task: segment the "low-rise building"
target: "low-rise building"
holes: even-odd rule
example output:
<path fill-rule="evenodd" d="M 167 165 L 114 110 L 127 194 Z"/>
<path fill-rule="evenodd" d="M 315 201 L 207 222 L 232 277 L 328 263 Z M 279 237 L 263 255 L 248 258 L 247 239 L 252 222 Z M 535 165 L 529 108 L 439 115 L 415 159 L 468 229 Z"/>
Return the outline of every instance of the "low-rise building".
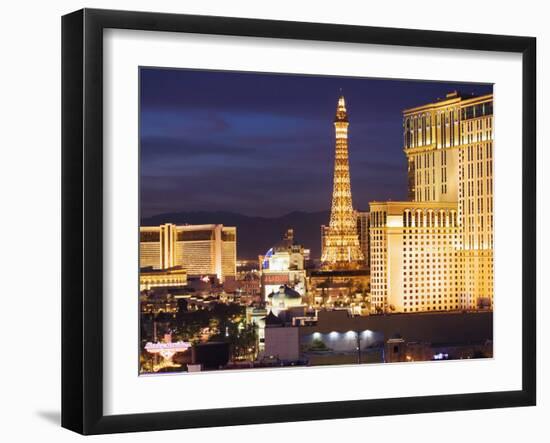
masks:
<path fill-rule="evenodd" d="M 150 268 L 144 268 L 140 269 L 140 291 L 147 290 L 158 287 L 184 287 L 187 283 L 187 272 L 180 267 L 175 267 L 161 270 Z"/>
<path fill-rule="evenodd" d="M 268 295 L 279 290 L 280 286 L 288 286 L 303 296 L 306 292 L 305 250 L 303 246 L 298 244 L 294 243 L 293 233 L 292 229 L 289 229 L 281 242 L 268 250 L 265 255 L 259 257 L 260 267 L 260 282 L 264 299 L 268 302 Z"/>
<path fill-rule="evenodd" d="M 452 313 L 418 313 L 360 316 L 353 316 L 346 310 L 317 311 L 317 319 L 306 323 L 285 321 L 271 312 L 265 319 L 265 356 L 277 356 L 281 359 L 288 360 L 293 356 L 302 362 L 306 361 L 310 365 L 431 360 L 458 358 L 479 358 L 492 356 L 492 312 Z"/>

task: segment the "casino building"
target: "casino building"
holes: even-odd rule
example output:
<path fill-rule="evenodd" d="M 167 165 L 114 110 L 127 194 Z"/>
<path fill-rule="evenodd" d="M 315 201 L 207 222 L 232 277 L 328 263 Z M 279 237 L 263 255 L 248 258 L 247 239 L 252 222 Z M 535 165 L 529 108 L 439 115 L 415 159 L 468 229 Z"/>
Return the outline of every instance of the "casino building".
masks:
<path fill-rule="evenodd" d="M 236 278 L 236 227 L 228 227 L 220 224 L 188 225 L 163 224 L 159 226 L 148 226 L 140 227 L 140 268 L 165 269 L 180 267 L 186 271 L 187 275 L 216 275 L 219 280 L 223 282 L 226 277 Z"/>
<path fill-rule="evenodd" d="M 140 269 L 140 291 L 147 290 L 160 287 L 164 288 L 171 287 L 185 287 L 187 284 L 187 272 L 183 269 L 179 267 L 164 269 L 158 270 L 160 269 L 144 268 Z"/>
<path fill-rule="evenodd" d="M 288 229 L 281 242 L 268 250 L 265 255 L 259 256 L 260 272 L 260 282 L 263 299 L 268 303 L 273 299 L 273 295 L 279 293 L 281 287 L 285 288 L 286 292 L 295 292 L 302 296 L 306 294 L 306 280 L 305 259 L 306 251 L 302 245 L 294 243 L 293 230 Z"/>
<path fill-rule="evenodd" d="M 493 95 L 464 96 L 452 91 L 445 99 L 403 111 L 404 147 L 408 168 L 408 202 L 370 202 L 371 301 L 376 310 L 406 312 L 493 308 Z"/>
<path fill-rule="evenodd" d="M 457 217 L 456 203 L 448 202 L 372 202 L 371 207 L 372 224 L 371 229 L 371 302 L 385 311 L 400 312 L 436 311 L 458 310 L 461 306 L 461 298 L 462 281 L 460 249 L 461 240 Z"/>

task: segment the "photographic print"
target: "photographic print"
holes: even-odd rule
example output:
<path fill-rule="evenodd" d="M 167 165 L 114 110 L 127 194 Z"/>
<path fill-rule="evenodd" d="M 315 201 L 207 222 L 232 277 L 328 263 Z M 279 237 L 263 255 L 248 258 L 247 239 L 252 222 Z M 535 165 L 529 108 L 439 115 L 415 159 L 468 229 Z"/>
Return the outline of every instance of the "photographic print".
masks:
<path fill-rule="evenodd" d="M 494 148 L 493 84 L 140 67 L 139 95 L 140 149 L 139 304 L 140 328 L 139 371 L 141 375 L 229 370 L 375 364 L 493 358 L 493 170 Z"/>

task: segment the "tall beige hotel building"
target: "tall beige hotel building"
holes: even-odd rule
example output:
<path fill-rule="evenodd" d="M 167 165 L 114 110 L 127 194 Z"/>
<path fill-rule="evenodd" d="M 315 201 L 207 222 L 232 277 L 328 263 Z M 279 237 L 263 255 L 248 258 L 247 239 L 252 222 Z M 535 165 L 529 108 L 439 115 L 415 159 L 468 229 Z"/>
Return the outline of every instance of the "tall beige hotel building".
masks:
<path fill-rule="evenodd" d="M 177 225 L 168 223 L 158 226 L 140 226 L 140 268 L 148 267 L 156 270 L 180 267 L 186 270 L 188 275 L 215 275 L 222 281 L 228 277 L 236 277 L 236 227 L 229 227 L 218 224 L 194 225 Z"/>
<path fill-rule="evenodd" d="M 371 298 L 374 307 L 379 310 L 399 312 L 413 312 L 485 309 L 493 308 L 493 95 L 464 96 L 454 91 L 441 100 L 403 111 L 404 147 L 408 168 L 408 201 L 396 202 L 370 202 Z"/>

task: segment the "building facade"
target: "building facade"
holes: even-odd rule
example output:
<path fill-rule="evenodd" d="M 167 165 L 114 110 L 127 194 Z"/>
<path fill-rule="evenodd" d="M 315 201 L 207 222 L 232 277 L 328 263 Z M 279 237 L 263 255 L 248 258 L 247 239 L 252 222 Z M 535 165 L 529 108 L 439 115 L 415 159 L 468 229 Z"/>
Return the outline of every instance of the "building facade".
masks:
<path fill-rule="evenodd" d="M 462 271 L 460 252 L 461 238 L 457 215 L 457 204 L 450 202 L 383 202 L 371 204 L 371 254 L 371 301 L 378 310 L 394 312 L 416 312 L 458 310 L 461 306 Z"/>
<path fill-rule="evenodd" d="M 464 277 L 464 306 L 470 309 L 477 307 L 493 307 L 493 281 L 494 277 L 493 256 L 493 151 L 494 144 L 493 129 L 493 104 L 492 96 L 469 100 L 461 107 L 461 128 L 462 146 L 459 156 L 459 217 L 461 221 L 463 238 Z"/>
<path fill-rule="evenodd" d="M 365 258 L 366 268 L 367 272 L 371 271 L 370 270 L 370 213 L 363 211 L 357 211 L 356 214 L 357 231 L 359 239 L 360 248 L 363 253 Z"/>
<path fill-rule="evenodd" d="M 444 353 L 449 358 L 473 358 L 492 357 L 493 325 L 493 317 L 491 312 L 461 313 L 449 312 L 436 315 L 430 313 L 354 316 L 345 310 L 322 310 L 306 325 L 286 323 L 271 315 L 265 330 L 265 346 L 266 354 L 276 356 L 282 359 L 287 359 L 291 356 L 296 359 L 306 360 L 309 366 L 328 364 L 368 363 L 381 362 L 436 360 L 445 358 Z M 297 340 L 294 335 L 296 330 L 298 335 Z M 384 348 L 386 352 L 379 352 Z"/>
<path fill-rule="evenodd" d="M 418 310 L 439 310 L 439 299 L 435 305 L 426 301 L 432 299 L 442 285 L 442 310 L 492 308 L 493 298 L 493 95 L 465 96 L 452 92 L 440 101 L 405 110 L 403 114 L 404 140 L 404 151 L 407 157 L 409 202 L 371 203 L 371 252 L 372 294 L 376 309 L 394 308 L 402 312 L 416 311 L 416 293 L 411 294 L 409 290 L 419 291 Z M 439 286 L 433 278 L 440 271 L 439 264 L 452 267 L 452 281 L 443 274 Z M 413 277 L 420 286 L 398 288 L 416 272 Z M 402 245 L 396 250 L 397 242 L 388 242 L 390 233 L 400 239 Z M 400 279 L 394 274 L 400 260 L 403 270 Z M 426 265 L 428 259 L 438 266 L 430 270 Z M 448 289 L 448 298 L 443 297 L 445 284 Z M 450 248 L 455 248 L 450 258 Z M 441 219 L 441 210 L 446 215 Z M 373 212 L 377 213 L 375 223 Z M 420 261 L 411 263 L 411 259 Z"/>
<path fill-rule="evenodd" d="M 269 301 L 268 296 L 274 292 L 278 292 L 281 286 L 287 286 L 296 291 L 302 296 L 306 294 L 305 248 L 302 245 L 294 243 L 293 233 L 290 228 L 285 234 L 282 241 L 268 250 L 265 255 L 259 256 L 260 278 L 260 282 L 262 295 L 265 301 Z"/>
<path fill-rule="evenodd" d="M 187 285 L 187 272 L 181 268 L 177 267 L 175 268 L 163 269 L 159 270 L 142 268 L 140 271 L 140 291 L 147 290 L 158 287 L 183 287 Z"/>
<path fill-rule="evenodd" d="M 236 277 L 236 228 L 224 226 L 219 224 L 199 225 L 185 225 L 177 226 L 173 224 L 166 224 L 161 226 L 140 227 L 140 268 L 150 267 L 154 269 L 167 269 L 178 266 L 184 269 L 188 275 L 202 275 L 215 274 L 221 282 L 227 277 Z"/>
<path fill-rule="evenodd" d="M 140 268 L 167 269 L 172 268 L 176 266 L 175 255 L 175 249 L 173 245 L 176 234 L 175 225 L 171 224 L 164 224 L 159 226 L 145 227 L 140 227 Z"/>

